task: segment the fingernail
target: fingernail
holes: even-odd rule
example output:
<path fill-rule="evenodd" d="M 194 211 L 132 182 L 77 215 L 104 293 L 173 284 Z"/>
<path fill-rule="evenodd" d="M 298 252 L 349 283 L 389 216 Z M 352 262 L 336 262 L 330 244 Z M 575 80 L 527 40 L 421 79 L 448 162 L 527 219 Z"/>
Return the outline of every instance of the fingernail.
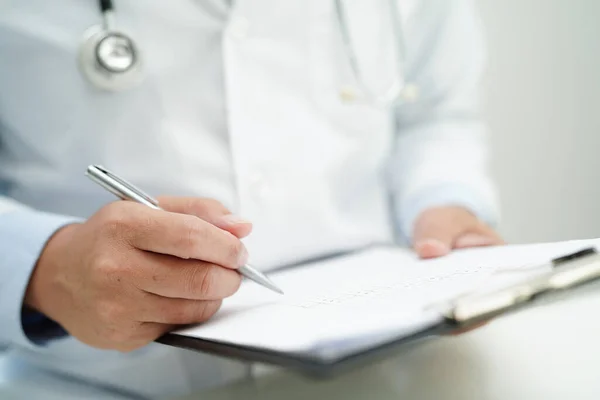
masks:
<path fill-rule="evenodd" d="M 457 239 L 455 245 L 457 247 L 468 247 L 485 246 L 490 245 L 494 243 L 494 239 L 488 236 L 483 235 L 479 234 L 465 234 Z"/>
<path fill-rule="evenodd" d="M 250 221 L 239 216 L 235 214 L 229 214 L 222 217 L 222 218 L 226 223 L 231 225 L 244 224 L 248 224 L 252 223 Z"/>
<path fill-rule="evenodd" d="M 437 239 L 423 239 L 414 244 L 414 248 L 421 256 L 426 257 L 439 257 L 448 254 L 451 250 L 449 246 L 443 242 Z"/>
<path fill-rule="evenodd" d="M 239 256 L 238 262 L 238 266 L 240 266 L 240 267 L 244 265 L 248 262 L 249 255 L 247 250 L 244 246 Z"/>

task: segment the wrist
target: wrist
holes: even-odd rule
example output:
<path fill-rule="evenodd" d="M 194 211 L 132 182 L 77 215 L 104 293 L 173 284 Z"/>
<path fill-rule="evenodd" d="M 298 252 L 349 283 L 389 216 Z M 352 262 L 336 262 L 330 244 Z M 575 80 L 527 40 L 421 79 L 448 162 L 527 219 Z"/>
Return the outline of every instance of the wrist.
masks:
<path fill-rule="evenodd" d="M 57 288 L 56 282 L 60 266 L 64 264 L 72 233 L 79 224 L 71 224 L 63 227 L 55 232 L 47 242 L 38 259 L 30 278 L 24 299 L 24 307 L 41 313 L 51 319 L 56 320 L 55 312 L 56 306 L 60 301 L 60 290 L 56 290 Z"/>

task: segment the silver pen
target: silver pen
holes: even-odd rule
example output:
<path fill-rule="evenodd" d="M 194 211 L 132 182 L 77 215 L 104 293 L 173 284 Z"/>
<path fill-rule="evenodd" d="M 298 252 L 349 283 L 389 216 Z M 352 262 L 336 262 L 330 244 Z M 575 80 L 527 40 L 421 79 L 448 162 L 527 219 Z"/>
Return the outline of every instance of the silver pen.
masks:
<path fill-rule="evenodd" d="M 158 201 L 145 193 L 128 182 L 101 166 L 97 165 L 89 165 L 86 175 L 92 180 L 116 196 L 124 200 L 134 201 L 140 203 L 157 210 L 162 210 L 159 206 Z M 280 294 L 284 293 L 281 289 L 274 284 L 267 276 L 247 264 L 237 269 L 242 275 L 252 280 L 260 285 Z"/>

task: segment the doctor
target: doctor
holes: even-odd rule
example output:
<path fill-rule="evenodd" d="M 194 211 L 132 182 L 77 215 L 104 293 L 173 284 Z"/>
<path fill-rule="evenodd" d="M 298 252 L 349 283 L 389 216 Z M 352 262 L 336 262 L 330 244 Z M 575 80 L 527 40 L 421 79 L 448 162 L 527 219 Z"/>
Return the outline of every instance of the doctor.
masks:
<path fill-rule="evenodd" d="M 218 310 L 221 300 L 235 293 L 241 281 L 235 270 L 248 259 L 265 271 L 280 265 L 379 242 L 411 244 L 422 257 L 442 256 L 455 248 L 502 243 L 492 228 L 498 218 L 494 190 L 487 173 L 486 129 L 480 118 L 477 92 L 484 56 L 480 27 L 471 0 L 236 0 L 160 1 L 32 0 L 0 6 L 0 255 L 0 342 L 9 346 L 12 357 L 108 387 L 153 396 L 174 395 L 222 383 L 248 373 L 245 365 L 153 344 L 152 340 L 175 325 L 207 320 Z M 160 198 L 163 212 L 113 198 L 83 176 L 88 164 L 100 163 Z"/>

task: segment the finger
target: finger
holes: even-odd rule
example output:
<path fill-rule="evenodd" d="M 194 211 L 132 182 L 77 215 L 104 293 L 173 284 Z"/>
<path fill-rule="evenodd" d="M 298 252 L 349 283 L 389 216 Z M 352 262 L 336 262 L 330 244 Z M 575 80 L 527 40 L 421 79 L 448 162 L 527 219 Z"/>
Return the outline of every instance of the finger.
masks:
<path fill-rule="evenodd" d="M 490 228 L 482 224 L 458 236 L 454 243 L 454 248 L 460 249 L 461 248 L 477 247 L 497 245 L 501 245 L 505 243 L 498 234 Z"/>
<path fill-rule="evenodd" d="M 220 300 L 232 295 L 240 288 L 242 276 L 237 272 L 217 265 L 195 260 L 185 260 L 165 255 L 142 252 L 138 262 L 140 267 L 133 266 L 136 285 L 139 289 L 164 297 L 194 300 Z"/>
<path fill-rule="evenodd" d="M 415 227 L 413 246 L 418 255 L 423 258 L 431 258 L 444 256 L 450 253 L 454 239 L 459 232 L 460 227 L 455 224 L 450 224 L 443 221 L 431 218 L 427 220 L 420 221 Z"/>
<path fill-rule="evenodd" d="M 417 253 L 420 257 L 425 259 L 430 258 L 442 257 L 450 253 L 451 249 L 448 244 L 438 239 L 427 238 L 419 241 L 415 243 L 414 248 Z"/>
<path fill-rule="evenodd" d="M 480 225 L 485 226 L 481 224 L 475 215 L 465 208 L 458 206 L 447 206 L 428 209 L 420 215 L 415 224 L 413 245 L 418 255 L 424 258 L 430 258 L 443 256 L 449 254 L 454 247 L 455 240 L 462 234 Z"/>
<path fill-rule="evenodd" d="M 194 215 L 220 228 L 228 231 L 237 237 L 242 238 L 250 234 L 252 227 L 251 222 L 232 213 L 222 204 L 217 200 L 205 198 L 185 197 L 177 197 L 163 196 L 158 199 L 162 208 L 171 212 Z"/>
<path fill-rule="evenodd" d="M 467 233 L 458 237 L 455 242 L 454 247 L 458 249 L 463 248 L 475 247 L 490 246 L 496 244 L 497 240 L 491 236 L 479 233 Z"/>
<path fill-rule="evenodd" d="M 144 299 L 145 309 L 139 313 L 139 318 L 144 322 L 150 322 L 171 325 L 184 325 L 205 322 L 215 314 L 220 308 L 222 301 L 197 301 L 185 299 L 175 299 L 162 297 L 147 293 Z"/>
<path fill-rule="evenodd" d="M 135 216 L 125 218 L 123 233 L 131 246 L 143 250 L 175 256 L 184 259 L 196 259 L 234 269 L 247 263 L 248 254 L 242 242 L 232 234 L 217 227 L 195 216 L 175 213 L 147 208 L 139 208 Z"/>
<path fill-rule="evenodd" d="M 241 239 L 247 236 L 251 233 L 252 229 L 252 223 L 249 221 L 237 215 L 233 214 L 229 214 L 222 217 L 220 221 L 216 221 L 215 225 L 231 233 L 237 237 Z"/>

